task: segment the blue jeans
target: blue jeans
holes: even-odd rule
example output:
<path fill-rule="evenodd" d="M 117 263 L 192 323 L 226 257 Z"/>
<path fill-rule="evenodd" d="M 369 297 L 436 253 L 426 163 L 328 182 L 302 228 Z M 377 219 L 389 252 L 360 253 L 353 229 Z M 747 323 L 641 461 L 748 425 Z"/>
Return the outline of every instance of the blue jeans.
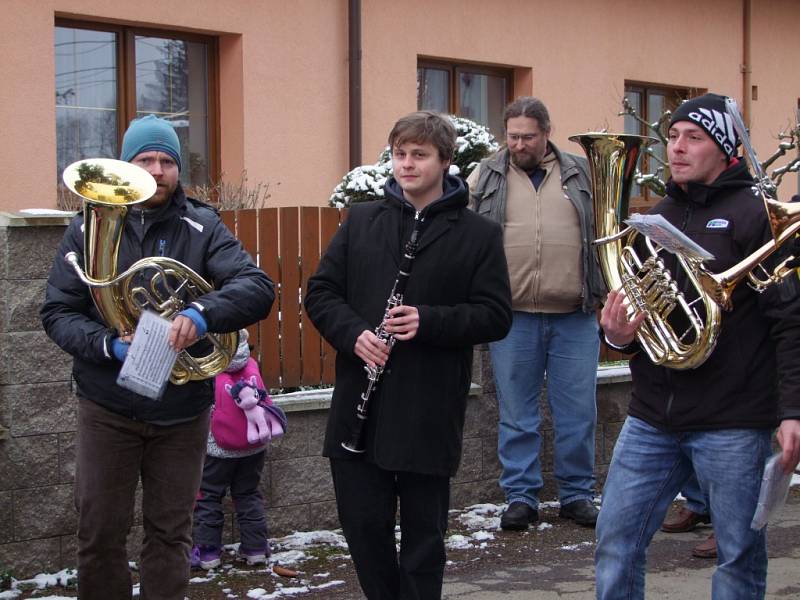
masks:
<path fill-rule="evenodd" d="M 686 499 L 686 508 L 691 511 L 697 514 L 709 514 L 708 502 L 696 476 L 693 473 L 689 480 L 685 483 L 681 489 L 681 493 Z"/>
<path fill-rule="evenodd" d="M 500 481 L 508 502 L 521 501 L 537 509 L 539 501 L 538 495 L 543 485 L 540 457 L 542 438 L 540 431 L 541 418 L 539 402 L 546 373 L 547 381 L 547 397 L 552 417 L 554 433 L 554 472 L 562 505 L 582 499 L 591 500 L 594 496 L 594 470 L 596 415 L 596 381 L 599 346 L 598 327 L 595 315 L 581 312 L 558 314 L 530 313 L 514 311 L 512 328 L 506 338 L 490 345 L 490 349 L 499 404 L 500 417 L 498 443 L 498 454 L 503 468 Z"/>
<path fill-rule="evenodd" d="M 597 524 L 596 573 L 597 599 L 644 599 L 646 549 L 660 525 L 673 498 L 694 472 L 702 489 L 708 493 L 710 512 L 717 540 L 718 555 L 717 568 L 712 579 L 712 599 L 719 600 L 764 598 L 767 568 L 765 530 L 753 531 L 749 526 L 756 508 L 764 465 L 770 451 L 771 431 L 766 429 L 734 429 L 665 433 L 636 418 L 628 417 L 619 435 L 604 490 L 602 506 Z"/>

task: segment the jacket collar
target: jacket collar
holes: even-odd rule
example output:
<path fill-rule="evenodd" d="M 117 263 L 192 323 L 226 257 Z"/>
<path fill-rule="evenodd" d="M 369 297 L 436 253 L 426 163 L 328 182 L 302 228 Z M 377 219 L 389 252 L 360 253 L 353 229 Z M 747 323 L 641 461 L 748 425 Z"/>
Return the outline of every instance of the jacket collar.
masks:
<path fill-rule="evenodd" d="M 421 251 L 452 228 L 454 222 L 459 218 L 460 210 L 468 206 L 469 196 L 465 182 L 459 177 L 446 175 L 444 179 L 444 187 L 442 196 L 421 211 L 426 220 L 425 229 L 419 243 L 417 253 Z M 395 179 L 390 177 L 384 187 L 385 199 L 381 204 L 382 213 L 397 211 L 401 214 L 399 219 L 380 219 L 381 235 L 392 250 L 392 255 L 399 261 L 403 243 L 410 231 L 407 227 L 406 218 L 412 218 L 415 213 L 414 207 L 402 197 L 402 192 Z M 441 213 L 442 218 L 434 218 Z"/>
<path fill-rule="evenodd" d="M 162 206 L 154 209 L 141 209 L 137 210 L 135 206 L 128 214 L 130 216 L 126 220 L 126 227 L 130 227 L 142 241 L 144 239 L 147 232 L 154 224 L 181 217 L 185 215 L 187 208 L 188 202 L 180 181 L 169 202 Z M 142 218 L 142 211 L 144 211 L 144 215 Z"/>
<path fill-rule="evenodd" d="M 468 203 L 468 195 L 466 185 L 461 178 L 449 174 L 444 176 L 443 185 L 443 193 L 439 198 L 424 208 L 422 212 L 431 216 L 437 213 L 456 208 L 465 207 Z M 401 189 L 395 178 L 391 176 L 384 186 L 387 207 L 393 205 L 408 209 L 413 213 L 416 209 L 404 197 Z"/>
<path fill-rule="evenodd" d="M 734 190 L 753 186 L 754 181 L 748 170 L 745 160 L 737 159 L 737 162 L 722 172 L 716 180 L 710 184 L 704 184 L 696 182 L 689 182 L 685 191 L 671 179 L 668 181 L 666 189 L 667 195 L 677 200 L 701 205 L 705 205 Z"/>

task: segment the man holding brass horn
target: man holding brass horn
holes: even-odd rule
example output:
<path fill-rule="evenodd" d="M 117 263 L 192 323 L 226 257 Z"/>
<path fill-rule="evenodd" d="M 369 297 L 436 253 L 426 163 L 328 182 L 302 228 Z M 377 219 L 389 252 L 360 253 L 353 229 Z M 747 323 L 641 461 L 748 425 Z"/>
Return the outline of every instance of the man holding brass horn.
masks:
<path fill-rule="evenodd" d="M 337 351 L 336 378 L 323 451 L 330 459 L 339 517 L 363 591 L 369 600 L 439 600 L 445 562 L 445 536 L 449 504 L 449 481 L 459 466 L 467 396 L 471 380 L 473 345 L 503 338 L 511 324 L 509 283 L 499 227 L 467 210 L 468 188 L 460 178 L 447 174 L 456 143 L 456 131 L 446 116 L 422 110 L 399 119 L 388 137 L 394 174 L 384 185 L 385 200 L 354 205 L 323 255 L 318 270 L 309 281 L 304 306 L 313 323 Z M 394 532 L 398 499 L 400 506 L 401 547 L 398 559 Z"/>
<path fill-rule="evenodd" d="M 794 275 L 758 294 L 746 285 L 739 285 L 732 292 L 732 310 L 722 313 L 718 342 L 707 360 L 695 368 L 682 370 L 655 365 L 634 338 L 645 317 L 641 311 L 632 318 L 623 294 L 618 290 L 610 292 L 600 320 L 607 342 L 632 354 L 630 365 L 634 385 L 628 416 L 618 438 L 603 495 L 603 504 L 597 526 L 596 574 L 598 599 L 644 598 L 646 550 L 675 496 L 694 471 L 707 498 L 718 546 L 718 563 L 712 581 L 713 599 L 764 598 L 767 567 L 765 531 L 751 529 L 766 459 L 770 456 L 772 430 L 779 425 L 777 438 L 782 450 L 780 464 L 787 473 L 794 469 L 800 457 L 800 301 L 798 279 Z M 722 96 L 706 94 L 679 105 L 670 122 L 667 149 L 671 173 L 666 196 L 650 212 L 660 214 L 716 257 L 707 263 L 708 270 L 718 273 L 744 260 L 773 237 L 763 202 L 753 190 L 754 182 L 743 159 L 735 157 L 738 137 Z M 681 291 L 691 298 L 686 272 L 677 272 L 675 255 L 660 253 Z"/>
<path fill-rule="evenodd" d="M 131 599 L 132 587 L 125 542 L 134 519 L 134 501 L 140 477 L 142 484 L 143 541 L 139 566 L 141 599 L 183 600 L 188 583 L 192 509 L 201 476 L 208 431 L 210 406 L 214 396 L 212 379 L 194 379 L 181 385 L 169 383 L 159 400 L 151 400 L 116 384 L 129 344 L 129 336 L 115 329 L 88 287 L 64 257 L 71 252 L 85 260 L 87 273 L 98 264 L 112 262 L 108 256 L 95 256 L 93 241 L 83 234 L 95 226 L 88 210 L 73 219 L 63 238 L 49 276 L 41 317 L 46 332 L 61 348 L 73 356 L 73 377 L 77 385 L 78 409 L 75 503 L 78 510 L 78 590 L 81 600 Z M 267 316 L 274 298 L 273 283 L 257 266 L 211 208 L 186 196 L 180 184 L 181 154 L 179 138 L 169 122 L 151 115 L 132 122 L 123 139 L 121 158 L 147 171 L 155 180 L 155 194 L 124 212 L 116 245 L 111 273 L 124 270 L 145 257 L 160 257 L 197 274 L 215 286 L 174 317 L 169 330 L 169 344 L 177 351 L 211 345 L 206 335 L 234 332 Z M 169 287 L 164 278 L 147 282 L 145 270 L 134 275 L 137 284 L 155 293 Z M 110 181 L 125 180 L 114 175 Z"/>

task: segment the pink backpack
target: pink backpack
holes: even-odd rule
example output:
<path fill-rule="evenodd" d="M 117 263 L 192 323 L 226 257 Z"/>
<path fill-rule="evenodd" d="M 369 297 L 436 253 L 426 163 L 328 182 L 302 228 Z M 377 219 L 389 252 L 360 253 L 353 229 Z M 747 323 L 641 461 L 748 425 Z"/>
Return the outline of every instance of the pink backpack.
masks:
<path fill-rule="evenodd" d="M 230 450 L 247 450 L 262 447 L 272 438 L 283 434 L 286 428 L 286 417 L 282 410 L 274 406 L 265 387 L 255 360 L 251 357 L 242 369 L 231 373 L 225 372 L 218 374 L 215 379 L 215 405 L 211 421 L 211 431 L 218 445 L 222 448 Z"/>

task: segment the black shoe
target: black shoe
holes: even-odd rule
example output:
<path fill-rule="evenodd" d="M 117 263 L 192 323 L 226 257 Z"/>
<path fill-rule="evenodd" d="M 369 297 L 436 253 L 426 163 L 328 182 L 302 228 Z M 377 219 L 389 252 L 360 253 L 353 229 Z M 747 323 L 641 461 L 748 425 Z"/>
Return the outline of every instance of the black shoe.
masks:
<path fill-rule="evenodd" d="M 505 530 L 527 530 L 529 523 L 534 523 L 538 521 L 538 511 L 522 501 L 515 501 L 510 504 L 501 517 L 500 524 L 501 528 Z"/>
<path fill-rule="evenodd" d="M 580 525 L 594 527 L 596 523 L 599 511 L 589 500 L 581 499 L 561 506 L 559 513 L 559 517 L 573 520 Z"/>

